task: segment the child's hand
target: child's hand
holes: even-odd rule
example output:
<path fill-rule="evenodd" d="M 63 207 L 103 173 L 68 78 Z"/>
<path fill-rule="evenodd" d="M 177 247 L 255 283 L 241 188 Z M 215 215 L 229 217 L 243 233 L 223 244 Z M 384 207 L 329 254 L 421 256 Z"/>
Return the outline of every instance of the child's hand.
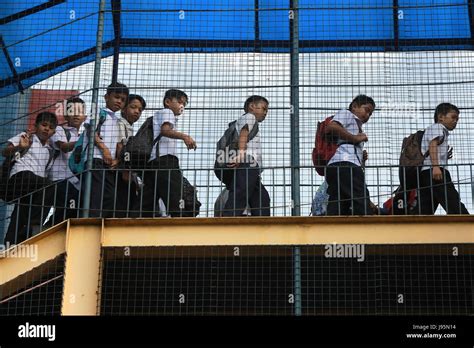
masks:
<path fill-rule="evenodd" d="M 362 142 L 367 142 L 368 140 L 368 138 L 366 134 L 364 133 L 360 133 L 354 136 L 354 140 L 353 142 L 354 144 L 358 144 Z"/>
<path fill-rule="evenodd" d="M 30 147 L 32 143 L 33 139 L 32 138 L 29 134 L 22 134 L 19 141 L 19 146 L 21 150 L 24 150 Z"/>
<path fill-rule="evenodd" d="M 114 161 L 112 157 L 109 149 L 105 147 L 102 152 L 103 158 L 103 160 L 106 165 L 111 166 L 113 162 Z"/>
<path fill-rule="evenodd" d="M 189 135 L 185 135 L 187 136 L 184 136 L 183 140 L 188 149 L 189 150 L 193 149 L 196 150 L 197 146 L 195 140 L 191 137 Z"/>
<path fill-rule="evenodd" d="M 443 179 L 443 175 L 441 170 L 440 167 L 436 167 L 438 166 L 434 167 L 433 166 L 433 170 L 432 177 L 433 175 L 433 180 L 438 181 L 442 181 Z"/>
<path fill-rule="evenodd" d="M 109 167 L 112 169 L 117 168 L 118 164 L 119 166 L 120 161 L 121 160 L 115 159 L 113 160 L 112 161 Z"/>

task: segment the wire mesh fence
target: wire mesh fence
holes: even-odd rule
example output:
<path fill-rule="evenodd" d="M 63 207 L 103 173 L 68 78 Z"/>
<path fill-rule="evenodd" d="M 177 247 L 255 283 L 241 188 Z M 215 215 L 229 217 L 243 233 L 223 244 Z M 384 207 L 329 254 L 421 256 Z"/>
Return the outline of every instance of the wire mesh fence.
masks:
<path fill-rule="evenodd" d="M 471 315 L 474 298 L 472 291 L 472 247 L 468 245 L 365 245 L 332 244 L 328 245 L 286 246 L 250 246 L 103 248 L 100 308 L 101 315 L 261 315 L 344 315 Z M 295 264 L 296 246 L 301 260 Z"/>
<path fill-rule="evenodd" d="M 188 96 L 185 112 L 175 119 L 175 130 L 193 138 L 198 148 L 191 152 L 183 139 L 176 139 L 175 154 L 185 175 L 198 190 L 198 197 L 202 204 L 199 216 L 214 216 L 214 203 L 224 187 L 211 172 L 216 156 L 216 143 L 232 121 L 239 119 L 245 113 L 244 103 L 250 95 L 262 95 L 268 100 L 269 111 L 259 128 L 261 151 L 262 180 L 269 193 L 271 215 L 282 216 L 294 215 L 296 205 L 300 215 L 308 215 L 315 194 L 323 179 L 314 173 L 311 156 L 318 122 L 347 108 L 356 95 L 363 94 L 372 97 L 376 105 L 370 121 L 363 125 L 369 140 L 363 145 L 369 155 L 365 172 L 365 179 L 373 202 L 381 207 L 399 185 L 397 166 L 403 137 L 434 124 L 433 117 L 436 105 L 448 101 L 460 108 L 459 121 L 448 142 L 454 149 L 449 168 L 462 202 L 472 211 L 474 191 L 472 180 L 473 148 L 470 144 L 473 125 L 472 84 L 474 80 L 471 25 L 473 4 L 468 1 L 360 1 L 356 4 L 334 1 L 315 3 L 308 1 L 219 1 L 212 4 L 203 4 L 192 1 L 105 1 L 102 12 L 98 1 L 37 1 L 4 1 L 0 17 L 2 46 L 0 88 L 2 115 L 0 123 L 0 141 L 3 152 L 15 137 L 25 131 L 37 145 L 44 147 L 34 124 L 39 113 L 49 111 L 57 116 L 58 126 L 69 127 L 65 99 L 77 95 L 85 102 L 86 123 L 98 125 L 98 109 L 116 108 L 104 98 L 111 83 L 119 81 L 129 87 L 129 94 L 139 94 L 146 102 L 139 118 L 129 126 L 135 134 L 146 119 L 163 111 L 166 91 L 172 88 L 183 90 Z M 118 129 L 108 120 L 100 134 L 115 161 Z M 25 207 L 41 207 L 43 217 L 27 223 L 42 224 L 50 212 L 49 205 L 31 195 L 20 204 Z M 0 208 L 0 225 L 5 234 L 13 215 L 14 205 L 2 201 Z M 79 198 L 75 202 L 76 214 L 90 211 Z M 39 167 L 46 166 L 51 154 L 42 150 Z M 117 106 L 116 115 L 118 120 L 127 118 L 125 107 Z M 67 184 L 62 196 L 70 203 L 68 195 L 72 190 Z M 38 190 L 38 186 L 24 184 L 26 192 Z M 109 208 L 131 217 L 127 209 Z M 101 152 L 91 157 L 108 162 Z M 41 169 L 42 175 L 49 180 L 57 180 Z M 83 123 L 77 129 L 77 136 L 85 130 Z M 93 189 L 91 195 L 94 199 L 99 191 Z M 97 42 L 102 42 L 101 51 L 97 51 Z M 97 173 L 103 168 L 92 164 Z M 112 186 L 111 191 L 118 192 L 118 186 Z M 154 209 L 153 215 L 159 215 L 159 209 Z M 71 148 L 63 156 L 70 157 Z"/>
<path fill-rule="evenodd" d="M 5 316 L 43 316 L 60 315 L 63 296 L 63 290 L 65 255 L 63 254 L 16 278 L 9 282 L 2 284 L 0 288 L 0 315 Z M 33 260 L 38 257 L 38 251 L 36 245 L 36 251 L 26 250 L 24 248 L 35 248 L 35 245 L 27 245 L 22 248 L 15 250 L 15 256 L 7 255 L 13 257 L 27 257 Z"/>

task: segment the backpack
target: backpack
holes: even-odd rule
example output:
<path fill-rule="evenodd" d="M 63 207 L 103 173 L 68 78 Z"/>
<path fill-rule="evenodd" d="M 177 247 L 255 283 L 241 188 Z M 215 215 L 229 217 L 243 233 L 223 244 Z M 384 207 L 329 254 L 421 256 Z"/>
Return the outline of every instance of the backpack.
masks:
<path fill-rule="evenodd" d="M 196 217 L 200 212 L 201 202 L 198 200 L 196 188 L 189 182 L 187 178 L 183 176 L 183 183 L 182 181 L 183 186 L 182 191 L 183 189 L 183 196 L 182 198 L 184 202 L 184 208 L 182 213 L 182 217 Z"/>
<path fill-rule="evenodd" d="M 317 191 L 316 192 L 311 205 L 311 216 L 319 216 L 326 215 L 328 202 L 329 198 L 329 194 L 327 194 L 328 185 L 326 181 L 324 181 L 319 187 Z"/>
<path fill-rule="evenodd" d="M 216 160 L 214 166 L 214 172 L 216 176 L 219 180 L 227 185 L 231 182 L 232 171 L 227 169 L 228 160 L 233 156 L 237 156 L 239 138 L 238 133 L 236 128 L 237 120 L 229 123 L 227 129 L 217 143 L 216 150 Z M 256 122 L 253 128 L 249 133 L 248 137 L 248 141 L 252 140 L 255 137 L 259 130 L 258 127 L 258 122 Z M 236 152 L 233 154 L 234 150 Z"/>
<path fill-rule="evenodd" d="M 130 136 L 127 141 L 120 156 L 121 161 L 128 169 L 144 169 L 147 165 L 154 146 L 158 143 L 162 136 L 161 134 L 155 139 L 153 139 L 153 117 L 148 117 L 137 132 L 135 136 Z"/>
<path fill-rule="evenodd" d="M 69 156 L 68 164 L 70 169 L 73 174 L 78 174 L 82 173 L 85 169 L 86 164 L 87 160 L 87 151 L 89 144 L 85 144 L 89 139 L 91 128 L 90 130 L 90 125 L 83 125 L 86 127 L 85 131 L 81 134 L 75 144 L 70 157 Z M 99 119 L 98 124 L 96 129 L 96 133 L 100 133 L 100 129 L 106 120 L 107 116 L 107 112 L 102 109 L 99 114 Z"/>
<path fill-rule="evenodd" d="M 417 206 L 417 190 L 413 189 L 406 191 L 400 186 L 393 192 L 393 196 L 388 199 L 383 204 L 383 215 L 415 215 L 418 213 Z"/>
<path fill-rule="evenodd" d="M 327 117 L 324 121 L 318 123 L 315 136 L 315 144 L 312 153 L 312 161 L 317 173 L 321 176 L 325 176 L 325 168 L 330 160 L 334 155 L 340 145 L 346 144 L 350 144 L 355 147 L 358 146 L 349 142 L 338 142 L 338 136 L 333 134 L 328 134 L 327 127 L 331 122 L 335 115 Z M 363 132 L 359 124 L 359 132 Z M 360 158 L 358 158 L 360 164 L 362 164 Z"/>
<path fill-rule="evenodd" d="M 316 171 L 319 175 L 324 176 L 325 174 L 325 168 L 330 159 L 334 156 L 340 144 L 337 143 L 338 136 L 327 134 L 327 127 L 331 122 L 334 116 L 335 115 L 328 117 L 323 121 L 318 123 L 316 132 L 315 137 L 315 144 L 312 153 L 312 160 L 315 167 Z"/>
<path fill-rule="evenodd" d="M 421 149 L 421 142 L 424 134 L 424 130 L 420 130 L 403 139 L 399 161 L 399 178 L 401 187 L 408 191 L 417 187 L 417 184 L 420 170 L 425 158 L 429 156 L 429 153 L 422 154 Z"/>

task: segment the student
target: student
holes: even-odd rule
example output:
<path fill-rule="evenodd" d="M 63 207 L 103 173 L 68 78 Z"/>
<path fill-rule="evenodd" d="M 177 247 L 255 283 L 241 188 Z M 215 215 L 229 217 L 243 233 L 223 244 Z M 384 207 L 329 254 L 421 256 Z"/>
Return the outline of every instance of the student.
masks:
<path fill-rule="evenodd" d="M 117 173 L 114 169 L 118 166 L 117 151 L 120 141 L 119 134 L 118 118 L 116 112 L 122 110 L 129 95 L 129 90 L 127 86 L 120 83 L 116 82 L 109 85 L 104 98 L 107 106 L 101 110 L 106 112 L 106 118 L 99 130 L 95 135 L 92 176 L 89 217 L 113 217 L 115 205 L 115 186 Z M 86 186 L 83 182 L 82 186 L 83 196 Z M 85 124 L 89 124 L 91 120 L 86 120 Z M 82 175 L 83 181 L 87 175 Z"/>
<path fill-rule="evenodd" d="M 338 111 L 327 128 L 329 134 L 337 135 L 339 146 L 335 154 L 330 160 L 326 169 L 326 180 L 328 184 L 328 189 L 329 199 L 327 209 L 327 215 L 371 215 L 374 209 L 370 201 L 369 192 L 366 185 L 364 172 L 362 167 L 367 155 L 363 150 L 364 142 L 368 141 L 368 137 L 362 130 L 362 125 L 368 122 L 375 108 L 375 103 L 373 99 L 365 95 L 358 95 L 351 103 L 348 110 L 345 109 Z"/>
<path fill-rule="evenodd" d="M 229 168 L 235 168 L 231 176 L 231 181 L 225 184 L 229 190 L 229 195 L 224 208 L 223 216 L 243 216 L 248 204 L 251 216 L 270 216 L 270 198 L 268 193 L 261 181 L 262 155 L 259 132 L 249 141 L 249 134 L 253 128 L 265 120 L 268 110 L 269 101 L 262 96 L 254 95 L 247 99 L 244 105 L 244 109 L 245 113 L 237 120 L 236 127 L 239 136 L 238 149 L 238 154 L 235 159 L 230 161 Z"/>
<path fill-rule="evenodd" d="M 115 217 L 136 217 L 140 204 L 139 188 L 141 180 L 137 173 L 127 170 L 123 170 L 117 179 L 117 201 Z M 120 154 L 129 137 L 133 135 L 133 124 L 138 121 L 143 111 L 146 107 L 146 102 L 140 95 L 130 94 L 128 98 L 125 106 L 122 110 L 121 117 L 118 121 L 119 131 L 119 146 L 117 152 Z"/>
<path fill-rule="evenodd" d="M 182 140 L 185 144 L 188 150 L 197 148 L 196 143 L 193 138 L 188 135 L 177 130 L 178 117 L 183 113 L 188 101 L 188 96 L 182 90 L 170 89 L 165 94 L 163 101 L 164 108 L 153 115 L 153 128 L 154 138 L 161 137 L 156 146 L 152 151 L 149 163 L 149 167 L 157 170 L 151 171 L 146 171 L 144 177 L 144 183 L 143 216 L 153 216 L 160 210 L 159 205 L 159 198 L 162 198 L 164 204 L 167 208 L 168 214 L 174 217 L 180 216 L 185 212 L 180 207 L 183 178 L 179 165 L 179 160 L 177 156 L 177 140 Z M 159 147 L 159 153 L 156 152 Z"/>
<path fill-rule="evenodd" d="M 22 242 L 30 236 L 32 223 L 39 223 L 43 216 L 43 207 L 51 205 L 51 187 L 45 188 L 52 183 L 47 178 L 47 173 L 53 160 L 53 151 L 49 144 L 50 139 L 55 132 L 57 125 L 57 118 L 52 112 L 42 112 L 37 115 L 33 131 L 21 133 L 9 140 L 8 146 L 4 150 L 2 155 L 8 159 L 14 158 L 15 162 L 11 170 L 7 184 L 12 198 L 18 200 L 12 213 L 10 223 L 5 238 L 5 243 L 16 244 Z"/>
<path fill-rule="evenodd" d="M 57 224 L 65 219 L 70 218 L 78 217 L 78 205 L 80 186 L 80 180 L 69 170 L 68 161 L 75 144 L 80 135 L 80 127 L 86 118 L 85 113 L 85 103 L 80 97 L 72 97 L 66 101 L 64 110 L 65 124 L 56 127 L 56 131 L 50 140 L 55 151 L 55 159 L 47 177 L 52 181 L 56 183 L 56 191 L 54 204 L 55 211 L 53 224 Z"/>
<path fill-rule="evenodd" d="M 420 213 L 424 215 L 434 215 L 439 203 L 448 214 L 469 214 L 464 204 L 460 201 L 460 197 L 452 181 L 450 173 L 445 167 L 450 156 L 448 142 L 449 131 L 456 129 L 460 111 L 455 105 L 448 103 L 441 103 L 436 108 L 434 118 L 435 123 L 426 129 L 423 136 L 421 144 L 421 150 L 423 154 L 429 153 L 424 161 L 420 176 Z"/>

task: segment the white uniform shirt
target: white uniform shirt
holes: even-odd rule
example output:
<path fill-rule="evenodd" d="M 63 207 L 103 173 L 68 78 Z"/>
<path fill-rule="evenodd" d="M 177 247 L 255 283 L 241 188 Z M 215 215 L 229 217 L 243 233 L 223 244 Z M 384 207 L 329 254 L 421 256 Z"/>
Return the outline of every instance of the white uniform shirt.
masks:
<path fill-rule="evenodd" d="M 52 149 L 49 144 L 43 145 L 37 136 L 33 133 L 32 138 L 32 143 L 28 150 L 16 161 L 11 170 L 10 177 L 22 171 L 29 171 L 40 177 L 45 178 L 47 177 L 47 172 L 51 164 L 50 160 L 52 152 Z M 16 146 L 18 146 L 22 135 L 27 133 L 23 132 L 8 140 L 8 142 Z M 48 168 L 46 168 L 47 164 Z"/>
<path fill-rule="evenodd" d="M 107 114 L 106 120 L 102 125 L 100 131 L 100 136 L 104 144 L 109 150 L 111 154 L 112 159 L 115 159 L 117 143 L 120 141 L 119 137 L 119 133 L 118 118 L 114 112 L 106 108 L 104 108 Z M 101 151 L 94 145 L 94 153 L 93 158 L 103 160 L 103 156 Z M 90 116 L 85 120 L 84 124 L 90 124 Z M 100 117 L 97 118 L 96 128 L 97 128 Z M 85 143 L 86 145 L 89 139 L 85 139 Z"/>
<path fill-rule="evenodd" d="M 358 166 L 361 166 L 363 158 L 363 149 L 364 143 L 362 142 L 356 145 L 352 144 L 342 144 L 337 148 L 336 152 L 333 157 L 329 160 L 328 165 L 339 162 L 350 162 Z M 345 130 L 354 135 L 359 134 L 362 130 L 362 123 L 357 116 L 348 110 L 344 109 L 337 112 L 332 121 L 336 121 L 342 125 L 345 129 Z M 339 143 L 346 142 L 343 140 L 339 140 Z"/>
<path fill-rule="evenodd" d="M 438 158 L 439 166 L 443 167 L 447 164 L 448 160 L 448 140 L 449 132 L 446 127 L 439 123 L 435 123 L 426 129 L 421 142 L 421 150 L 424 155 L 429 149 L 429 144 L 434 138 L 440 137 L 442 144 L 438 145 Z M 430 169 L 432 165 L 431 159 L 430 155 L 424 159 L 422 170 Z"/>
<path fill-rule="evenodd" d="M 133 127 L 125 118 L 121 117 L 118 119 L 119 135 L 119 142 L 126 144 L 126 140 L 131 136 L 132 136 L 134 132 Z"/>
<path fill-rule="evenodd" d="M 165 108 L 156 112 L 153 117 L 153 135 L 155 140 L 160 134 L 161 130 L 161 126 L 165 123 L 169 123 L 172 129 L 176 130 L 178 119 L 170 109 Z M 159 142 L 159 157 L 167 155 L 172 155 L 176 156 L 177 148 L 177 139 L 170 138 L 162 136 Z M 156 146 L 154 146 L 150 157 L 150 161 L 157 158 L 156 151 Z"/>
<path fill-rule="evenodd" d="M 249 155 L 258 163 L 259 167 L 262 167 L 262 154 L 260 136 L 260 129 L 255 136 L 247 143 L 247 147 L 246 154 Z M 251 113 L 247 113 L 239 117 L 236 124 L 236 129 L 239 136 L 243 127 L 246 125 L 248 126 L 249 134 L 253 128 L 258 122 L 255 116 Z"/>
<path fill-rule="evenodd" d="M 62 152 L 57 144 L 58 141 L 63 143 L 74 142 L 78 140 L 79 136 L 79 132 L 75 127 L 63 126 L 59 126 L 56 128 L 56 132 L 51 138 L 52 148 L 59 152 L 59 154 L 54 161 L 50 171 L 49 172 L 48 178 L 53 181 L 61 181 L 67 179 L 78 189 L 80 188 L 79 179 L 71 172 L 69 168 L 68 161 L 72 151 L 66 153 Z M 70 140 L 67 139 L 65 128 L 69 131 L 70 135 Z"/>

